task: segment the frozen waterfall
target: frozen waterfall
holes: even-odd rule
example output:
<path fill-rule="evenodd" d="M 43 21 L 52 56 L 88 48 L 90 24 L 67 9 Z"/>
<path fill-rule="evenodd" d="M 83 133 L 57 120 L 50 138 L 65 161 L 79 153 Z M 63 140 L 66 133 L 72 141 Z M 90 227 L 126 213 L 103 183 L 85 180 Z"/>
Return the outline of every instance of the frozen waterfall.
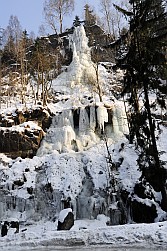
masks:
<path fill-rule="evenodd" d="M 73 53 L 73 58 L 71 63 L 68 67 L 66 72 L 61 73 L 57 78 L 53 87 L 55 89 L 59 88 L 59 86 L 62 91 L 62 87 L 66 87 L 69 91 L 71 93 L 72 93 L 72 89 L 75 89 L 77 85 L 80 85 L 80 90 L 82 85 L 84 85 L 83 88 L 87 86 L 84 84 L 89 84 L 89 82 L 95 82 L 96 80 L 96 75 L 95 66 L 91 59 L 91 54 L 90 49 L 88 45 L 88 39 L 86 36 L 85 30 L 83 26 L 80 26 L 75 28 L 74 33 L 70 36 L 69 41 L 70 48 L 72 49 Z M 79 91 L 77 94 L 79 95 Z"/>
<path fill-rule="evenodd" d="M 66 110 L 56 114 L 52 120 L 52 124 L 42 142 L 41 146 L 38 151 L 37 155 L 41 155 L 55 151 L 59 153 L 64 152 L 86 150 L 100 141 L 104 135 L 110 138 L 114 141 L 119 139 L 123 134 L 123 133 L 127 133 L 127 128 L 126 117 L 122 107 L 115 106 L 112 108 L 107 108 L 102 104 L 98 107 L 92 106 L 80 107 L 76 109 L 72 109 Z"/>
<path fill-rule="evenodd" d="M 122 134 L 127 132 L 127 126 L 125 113 L 123 104 L 117 101 L 116 104 L 112 101 L 106 105 L 95 98 L 98 96 L 96 92 L 93 92 L 92 81 L 96 81 L 96 75 L 95 66 L 91 59 L 91 53 L 88 44 L 88 40 L 83 26 L 75 27 L 74 33 L 71 35 L 69 40 L 70 46 L 73 51 L 73 59 L 67 70 L 58 76 L 54 83 L 54 88 L 69 95 L 70 94 L 68 106 L 64 106 L 64 102 L 58 106 L 59 110 L 55 115 L 53 119 L 52 124 L 47 133 L 38 151 L 37 155 L 42 155 L 54 151 L 59 153 L 63 152 L 80 151 L 86 150 L 95 144 L 96 144 L 102 139 L 104 135 L 114 140 L 118 139 Z M 99 73 L 99 82 L 103 83 Z M 91 96 L 92 102 L 89 102 Z"/>

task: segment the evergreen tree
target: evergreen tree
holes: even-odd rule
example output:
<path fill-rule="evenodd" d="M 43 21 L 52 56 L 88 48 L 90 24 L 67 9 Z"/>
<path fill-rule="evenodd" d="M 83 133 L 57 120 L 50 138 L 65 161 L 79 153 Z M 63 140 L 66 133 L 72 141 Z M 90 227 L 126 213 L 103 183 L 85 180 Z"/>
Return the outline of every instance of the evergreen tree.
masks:
<path fill-rule="evenodd" d="M 161 79 L 165 76 L 165 72 L 167 65 L 165 54 L 167 47 L 167 14 L 165 11 L 165 1 L 161 0 L 145 0 L 141 1 L 137 0 L 129 0 L 133 10 L 127 12 L 116 6 L 116 8 L 124 14 L 129 16 L 129 21 L 130 27 L 127 36 L 123 36 L 125 42 L 126 40 L 126 53 L 122 56 L 118 58 L 118 65 L 126 70 L 126 73 L 124 79 L 124 88 L 123 95 L 127 95 L 129 103 L 128 119 L 130 131 L 130 140 L 131 144 L 135 140 L 139 153 L 138 163 L 144 177 L 149 181 L 156 191 L 161 191 L 162 195 L 162 208 L 167 211 L 167 197 L 165 189 L 166 175 L 165 169 L 163 167 L 157 147 L 156 138 L 156 121 L 153 116 L 149 97 L 151 92 L 155 93 L 163 108 L 165 106 L 164 95 L 166 95 L 166 85 Z"/>
<path fill-rule="evenodd" d="M 77 16 L 76 14 L 75 19 L 73 22 L 73 26 L 76 27 L 81 25 L 81 22 L 79 16 Z"/>
<path fill-rule="evenodd" d="M 91 10 L 89 5 L 87 3 L 85 6 L 85 25 L 89 26 L 90 25 L 94 25 L 96 22 L 96 16 L 93 11 L 94 10 Z"/>

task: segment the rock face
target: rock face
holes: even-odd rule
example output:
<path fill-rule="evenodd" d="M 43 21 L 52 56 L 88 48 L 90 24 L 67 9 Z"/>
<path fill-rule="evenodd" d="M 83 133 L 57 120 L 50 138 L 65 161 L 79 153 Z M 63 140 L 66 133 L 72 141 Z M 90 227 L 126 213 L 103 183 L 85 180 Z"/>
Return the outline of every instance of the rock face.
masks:
<path fill-rule="evenodd" d="M 35 121 L 39 127 L 40 126 L 44 131 L 50 126 L 51 122 L 51 114 L 49 110 L 47 110 L 41 106 L 38 106 L 32 109 L 20 110 L 16 109 L 14 112 L 10 112 L 6 114 L 0 114 L 0 127 L 10 127 L 15 125 L 19 125 L 25 122 L 31 121 Z"/>
<path fill-rule="evenodd" d="M 0 152 L 3 153 L 12 158 L 15 158 L 19 156 L 23 158 L 28 157 L 30 158 L 34 156 L 39 147 L 41 141 L 44 135 L 44 131 L 40 127 L 36 128 L 32 128 L 27 124 L 20 129 L 19 126 L 17 126 L 10 128 L 1 128 L 0 131 L 0 139 L 1 137 L 0 146 Z"/>
<path fill-rule="evenodd" d="M 85 25 L 85 28 L 86 34 L 89 39 L 89 46 L 92 47 L 91 53 L 93 62 L 94 61 L 97 61 L 97 52 L 98 54 L 98 60 L 101 62 L 111 61 L 114 62 L 114 55 L 113 51 L 109 48 L 106 48 L 106 45 L 110 43 L 111 43 L 112 39 L 109 35 L 105 34 L 105 33 L 98 25 L 94 24 L 95 25 Z M 100 45 L 98 51 L 94 49 L 98 45 Z"/>
<path fill-rule="evenodd" d="M 24 158 L 27 157 L 32 158 L 36 153 L 40 145 L 40 143 L 44 135 L 44 131 L 50 126 L 51 122 L 51 117 L 50 113 L 43 108 L 39 106 L 34 109 L 30 110 L 26 109 L 25 111 L 21 111 L 17 110 L 12 113 L 4 114 L 0 115 L 0 139 L 1 137 L 0 146 L 0 152 L 5 153 L 8 157 L 15 158 L 20 157 Z"/>
<path fill-rule="evenodd" d="M 57 230 L 70 230 L 71 228 L 74 224 L 74 216 L 72 212 L 71 208 L 67 208 L 67 209 L 62 210 L 59 215 L 58 226 L 57 225 Z"/>

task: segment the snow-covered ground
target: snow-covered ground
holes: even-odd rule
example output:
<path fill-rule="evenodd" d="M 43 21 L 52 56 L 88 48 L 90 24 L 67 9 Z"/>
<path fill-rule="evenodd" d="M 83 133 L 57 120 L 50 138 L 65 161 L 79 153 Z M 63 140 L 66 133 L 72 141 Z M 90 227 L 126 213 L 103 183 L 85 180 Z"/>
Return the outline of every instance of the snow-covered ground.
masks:
<path fill-rule="evenodd" d="M 92 247 L 96 246 L 96 251 L 99 246 L 104 246 L 112 248 L 125 248 L 122 250 L 127 250 L 127 248 L 139 248 L 153 250 L 161 249 L 162 250 L 167 250 L 167 222 L 162 222 L 150 224 L 129 224 L 118 226 L 112 226 L 108 227 L 105 223 L 105 217 L 99 216 L 97 220 L 76 220 L 74 226 L 68 231 L 57 231 L 57 222 L 39 222 L 35 225 L 28 225 L 20 228 L 20 233 L 14 234 L 10 232 L 7 236 L 0 238 L 0 250 L 30 250 L 36 248 L 42 250 L 49 250 L 52 246 L 52 250 L 56 250 L 60 248 L 64 250 L 68 247 L 73 247 L 72 251 L 75 250 L 75 247 L 79 246 L 80 250 L 86 248 L 90 248 L 92 251 Z"/>

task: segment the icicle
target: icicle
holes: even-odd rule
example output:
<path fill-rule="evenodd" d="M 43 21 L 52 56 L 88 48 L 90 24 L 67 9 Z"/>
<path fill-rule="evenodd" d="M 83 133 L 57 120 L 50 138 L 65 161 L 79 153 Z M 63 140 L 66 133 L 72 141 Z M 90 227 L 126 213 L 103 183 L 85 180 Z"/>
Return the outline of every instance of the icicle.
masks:
<path fill-rule="evenodd" d="M 71 149 L 71 142 L 76 139 L 76 136 L 74 131 L 71 126 L 66 126 L 62 129 L 64 129 L 64 142 L 61 142 L 65 144 L 64 145 L 67 149 Z"/>
<path fill-rule="evenodd" d="M 108 122 L 108 115 L 107 108 L 106 108 L 103 106 L 99 106 L 97 109 L 97 118 L 98 124 L 101 130 L 102 129 L 104 132 L 104 122 Z"/>
<path fill-rule="evenodd" d="M 113 133 L 117 135 L 119 132 L 119 128 L 117 116 L 117 111 L 115 107 L 113 107 L 113 120 L 112 118 L 113 126 Z"/>
<path fill-rule="evenodd" d="M 72 128 L 74 127 L 73 122 L 73 115 L 71 110 L 63 110 L 62 112 L 57 114 L 58 115 L 55 115 L 52 121 L 52 123 L 51 127 L 55 128 L 56 127 L 64 127 L 62 126 L 67 125 L 72 126 Z"/>
<path fill-rule="evenodd" d="M 122 106 L 117 106 L 113 108 L 113 131 L 115 134 L 122 133 L 126 133 L 128 132 L 128 128 L 126 116 L 124 109 Z"/>
<path fill-rule="evenodd" d="M 95 106 L 91 106 L 90 109 L 90 129 L 93 131 L 95 131 L 96 125 L 96 119 Z"/>
<path fill-rule="evenodd" d="M 74 64 L 78 64 L 79 60 L 79 58 L 77 54 L 75 42 L 73 44 L 73 62 Z"/>
<path fill-rule="evenodd" d="M 89 119 L 88 114 L 85 108 L 80 108 L 80 112 L 79 123 L 79 132 L 82 133 L 86 133 L 89 128 Z"/>
<path fill-rule="evenodd" d="M 74 127 L 73 117 L 72 110 L 64 110 L 62 114 L 63 118 L 62 125 L 61 123 L 60 127 L 65 126 L 71 126 L 73 129 Z"/>

